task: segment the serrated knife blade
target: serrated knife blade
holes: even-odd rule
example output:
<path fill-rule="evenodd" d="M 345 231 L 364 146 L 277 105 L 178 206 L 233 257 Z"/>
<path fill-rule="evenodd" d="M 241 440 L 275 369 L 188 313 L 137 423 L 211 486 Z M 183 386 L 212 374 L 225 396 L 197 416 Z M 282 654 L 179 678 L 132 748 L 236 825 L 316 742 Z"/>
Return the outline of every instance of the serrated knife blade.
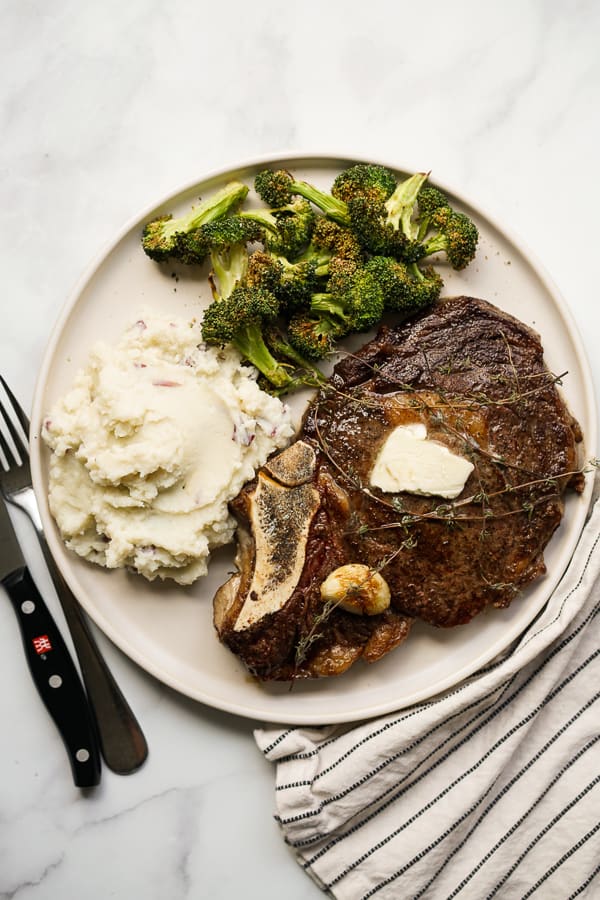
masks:
<path fill-rule="evenodd" d="M 59 731 L 67 751 L 75 784 L 79 787 L 91 787 L 99 784 L 101 767 L 99 746 L 86 695 L 75 666 L 60 631 L 30 574 L 4 501 L 0 498 L 0 582 L 7 592 L 18 621 L 26 657 L 32 678 L 40 696 Z"/>

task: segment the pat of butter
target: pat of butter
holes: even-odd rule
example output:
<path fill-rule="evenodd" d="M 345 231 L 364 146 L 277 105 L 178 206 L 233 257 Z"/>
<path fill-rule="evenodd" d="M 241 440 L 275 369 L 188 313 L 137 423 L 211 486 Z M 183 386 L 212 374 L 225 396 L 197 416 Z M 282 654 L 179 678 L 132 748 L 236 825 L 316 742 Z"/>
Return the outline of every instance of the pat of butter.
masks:
<path fill-rule="evenodd" d="M 370 484 L 385 492 L 392 493 L 405 492 L 428 496 L 433 495 L 451 499 L 455 498 L 461 493 L 468 478 L 474 467 L 467 459 L 453 453 L 444 445 L 436 441 L 428 439 L 425 425 L 418 423 L 398 426 L 392 431 L 382 447 L 371 473 Z"/>

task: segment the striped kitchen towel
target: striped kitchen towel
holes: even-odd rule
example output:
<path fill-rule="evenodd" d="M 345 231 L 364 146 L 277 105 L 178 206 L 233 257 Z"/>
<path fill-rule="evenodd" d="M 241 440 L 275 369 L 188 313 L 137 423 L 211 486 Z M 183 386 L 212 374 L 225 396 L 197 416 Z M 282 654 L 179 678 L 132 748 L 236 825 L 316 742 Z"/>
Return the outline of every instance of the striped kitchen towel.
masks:
<path fill-rule="evenodd" d="M 316 728 L 266 728 L 255 732 L 256 741 L 268 760 L 276 764 L 276 816 L 287 843 L 295 850 L 299 862 L 324 891 L 337 898 L 435 898 L 567 898 L 600 896 L 600 503 L 596 504 L 569 568 L 545 608 L 510 652 L 452 690 L 409 709 L 355 726 Z"/>

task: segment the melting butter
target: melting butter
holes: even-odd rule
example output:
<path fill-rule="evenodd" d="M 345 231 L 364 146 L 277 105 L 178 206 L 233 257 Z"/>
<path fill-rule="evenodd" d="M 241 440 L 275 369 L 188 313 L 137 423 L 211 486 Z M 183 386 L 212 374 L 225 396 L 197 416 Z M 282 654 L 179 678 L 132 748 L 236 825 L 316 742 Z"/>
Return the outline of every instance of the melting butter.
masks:
<path fill-rule="evenodd" d="M 383 445 L 372 469 L 370 480 L 371 485 L 387 493 L 398 493 L 402 492 L 453 499 L 458 497 L 474 467 L 472 463 L 463 457 L 452 452 L 442 443 L 427 438 L 427 429 L 422 423 L 397 426 L 390 434 Z"/>

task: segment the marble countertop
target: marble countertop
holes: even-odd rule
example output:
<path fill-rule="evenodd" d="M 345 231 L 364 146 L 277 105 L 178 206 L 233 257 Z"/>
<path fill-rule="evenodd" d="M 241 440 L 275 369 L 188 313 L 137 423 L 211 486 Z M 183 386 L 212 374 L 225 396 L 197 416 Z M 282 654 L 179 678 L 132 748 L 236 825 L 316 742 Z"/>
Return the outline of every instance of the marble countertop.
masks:
<path fill-rule="evenodd" d="M 413 170 L 427 168 L 508 225 L 537 255 L 561 291 L 581 333 L 596 385 L 600 385 L 600 314 L 591 267 L 600 185 L 595 168 L 600 134 L 599 6 L 592 2 L 530 2 L 428 4 L 427 11 L 407 3 L 308 2 L 296 8 L 269 0 L 244 9 L 236 3 L 194 4 L 185 0 L 116 2 L 6 0 L 0 37 L 1 205 L 0 228 L 4 279 L 0 371 L 29 410 L 40 362 L 60 308 L 90 260 L 138 210 L 210 170 L 250 158 L 290 151 L 381 158 Z M 104 769 L 102 785 L 89 797 L 74 789 L 63 748 L 29 681 L 12 612 L 6 602 L 0 605 L 3 652 L 0 657 L 2 739 L 0 754 L 0 897 L 43 900 L 84 896 L 88 900 L 259 897 L 263 900 L 307 900 L 320 892 L 298 866 L 281 839 L 273 818 L 273 773 L 253 742 L 254 722 L 222 713 L 180 696 L 142 671 L 96 630 L 101 648 L 144 728 L 151 752 L 141 771 L 125 778 Z M 18 522 L 27 558 L 53 601 L 32 531 Z"/>

